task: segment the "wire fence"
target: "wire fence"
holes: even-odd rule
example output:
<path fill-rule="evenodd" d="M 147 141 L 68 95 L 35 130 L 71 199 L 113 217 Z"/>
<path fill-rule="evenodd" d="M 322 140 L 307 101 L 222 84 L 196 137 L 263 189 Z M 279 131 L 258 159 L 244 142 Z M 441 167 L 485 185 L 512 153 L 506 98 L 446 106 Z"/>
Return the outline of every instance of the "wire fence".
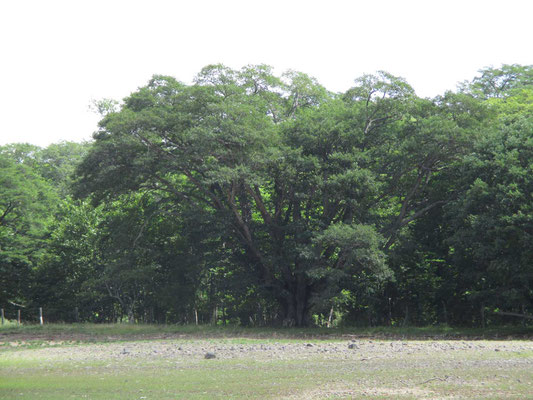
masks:
<path fill-rule="evenodd" d="M 57 319 L 55 316 L 59 314 L 69 314 L 75 322 L 79 321 L 79 312 L 76 306 L 73 310 L 67 311 L 64 309 L 58 309 L 38 307 L 12 306 L 6 306 L 1 308 L 0 309 L 0 324 L 3 325 L 16 323 L 15 324 L 20 325 L 26 322 L 31 323 L 35 323 L 37 322 L 41 325 L 45 324 L 46 314 L 53 316 L 53 320 Z"/>
<path fill-rule="evenodd" d="M 25 323 L 31 324 L 60 323 L 72 323 L 91 322 L 102 323 L 129 322 L 132 317 L 134 321 L 148 323 L 165 323 L 169 321 L 155 316 L 153 307 L 144 308 L 137 310 L 133 316 L 128 316 L 128 314 L 119 308 L 114 308 L 96 307 L 90 308 L 82 306 L 50 307 L 46 305 L 42 307 L 32 306 L 25 306 L 16 304 L 0 305 L 0 326 L 5 325 L 21 325 Z M 161 312 L 165 318 L 164 311 Z"/>

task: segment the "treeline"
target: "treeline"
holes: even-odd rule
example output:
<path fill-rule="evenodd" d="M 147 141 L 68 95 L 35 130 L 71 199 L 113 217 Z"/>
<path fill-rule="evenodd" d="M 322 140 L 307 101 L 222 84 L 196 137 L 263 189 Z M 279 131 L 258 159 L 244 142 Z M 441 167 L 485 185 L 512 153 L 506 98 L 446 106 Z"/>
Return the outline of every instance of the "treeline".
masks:
<path fill-rule="evenodd" d="M 332 93 L 304 73 L 290 71 L 278 77 L 266 66 L 249 66 L 237 71 L 217 64 L 204 68 L 190 86 L 167 76 L 157 76 L 121 102 L 103 101 L 97 105 L 102 117 L 92 143 L 61 143 L 42 148 L 26 144 L 0 146 L 0 307 L 44 307 L 49 321 L 128 321 L 292 326 L 317 325 L 413 325 L 442 324 L 474 326 L 522 321 L 497 312 L 533 315 L 533 66 L 508 65 L 480 70 L 480 75 L 453 91 L 431 99 L 419 98 L 406 81 L 384 72 L 361 76 L 346 93 Z"/>

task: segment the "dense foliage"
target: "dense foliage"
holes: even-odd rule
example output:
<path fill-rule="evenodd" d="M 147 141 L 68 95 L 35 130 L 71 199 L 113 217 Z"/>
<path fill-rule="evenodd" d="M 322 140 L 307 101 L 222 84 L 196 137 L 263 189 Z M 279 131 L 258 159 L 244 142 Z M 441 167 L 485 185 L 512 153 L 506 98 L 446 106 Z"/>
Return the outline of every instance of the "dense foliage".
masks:
<path fill-rule="evenodd" d="M 331 93 L 306 74 L 290 71 L 278 78 L 267 66 L 249 66 L 237 71 L 217 64 L 204 68 L 191 86 L 167 76 L 156 76 L 120 104 L 108 100 L 96 105 L 103 117 L 91 144 L 60 143 L 43 149 L 18 143 L 0 148 L 0 304 L 5 307 L 45 308 L 50 319 L 69 321 L 131 321 L 301 326 L 313 324 L 500 324 L 515 320 L 497 313 L 532 314 L 533 310 L 533 67 L 513 65 L 484 69 L 476 79 L 433 99 L 420 99 L 406 81 L 385 72 L 361 76 L 346 93 Z"/>

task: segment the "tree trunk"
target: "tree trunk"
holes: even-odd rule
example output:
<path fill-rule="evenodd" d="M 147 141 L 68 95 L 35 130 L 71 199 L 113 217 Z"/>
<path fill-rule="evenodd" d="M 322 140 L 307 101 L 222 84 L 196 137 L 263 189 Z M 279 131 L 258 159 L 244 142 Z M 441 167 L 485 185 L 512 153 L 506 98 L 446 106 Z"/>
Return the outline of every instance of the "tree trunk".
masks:
<path fill-rule="evenodd" d="M 128 308 L 128 321 L 131 325 L 132 324 L 135 322 L 134 315 L 133 306 L 129 307 Z"/>
<path fill-rule="evenodd" d="M 402 325 L 404 327 L 406 327 L 408 325 L 409 319 L 409 308 L 407 304 L 405 307 L 405 314 L 404 319 Z"/>
<path fill-rule="evenodd" d="M 389 296 L 388 301 L 388 321 L 387 325 L 390 326 L 392 326 L 392 305 L 391 300 L 392 300 Z"/>
<path fill-rule="evenodd" d="M 212 325 L 216 325 L 217 324 L 218 314 L 218 308 L 216 304 L 215 304 L 212 311 L 212 316 L 211 323 Z"/>
<path fill-rule="evenodd" d="M 306 326 L 308 322 L 307 318 L 308 306 L 308 288 L 306 279 L 304 273 L 298 273 L 291 283 L 286 286 L 288 293 L 285 298 L 281 299 L 281 302 L 285 309 L 285 317 L 283 321 L 283 326 L 286 327 L 299 326 L 297 327 Z"/>
<path fill-rule="evenodd" d="M 306 279 L 304 273 L 298 273 L 296 281 L 296 326 L 303 326 L 307 325 L 307 295 L 308 291 Z"/>
<path fill-rule="evenodd" d="M 332 323 L 332 320 L 334 309 L 333 305 L 330 310 L 328 319 L 327 324 L 327 328 L 330 328 Z"/>
<path fill-rule="evenodd" d="M 284 312 L 283 327 L 293 327 L 296 322 L 296 311 L 295 300 L 292 293 L 288 293 L 290 294 L 286 298 L 282 300 L 283 307 L 285 308 Z"/>

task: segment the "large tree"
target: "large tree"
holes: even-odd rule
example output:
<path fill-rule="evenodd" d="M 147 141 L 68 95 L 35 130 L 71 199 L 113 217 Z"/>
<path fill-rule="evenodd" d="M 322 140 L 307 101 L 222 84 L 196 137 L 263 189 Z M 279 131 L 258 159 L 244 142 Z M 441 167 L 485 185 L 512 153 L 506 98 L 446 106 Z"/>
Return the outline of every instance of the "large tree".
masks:
<path fill-rule="evenodd" d="M 350 283 L 366 276 L 385 278 L 390 276 L 384 254 L 394 243 L 398 233 L 413 221 L 445 203 L 448 199 L 435 197 L 442 190 L 432 182 L 461 151 L 466 129 L 449 114 L 449 106 L 418 99 L 405 81 L 384 72 L 359 78 L 353 88 L 341 97 L 328 92 L 313 79 L 303 74 L 292 71 L 277 79 L 266 66 L 246 67 L 238 72 L 218 65 L 204 68 L 190 87 L 168 77 L 156 76 L 144 87 L 125 99 L 121 109 L 107 114 L 101 121 L 94 146 L 78 170 L 80 195 L 92 193 L 96 201 L 133 190 L 155 191 L 172 197 L 176 203 L 185 202 L 226 225 L 224 240 L 239 245 L 243 253 L 240 259 L 250 275 L 256 277 L 257 289 L 280 305 L 280 318 L 288 324 L 306 325 L 310 311 L 331 299 Z"/>

